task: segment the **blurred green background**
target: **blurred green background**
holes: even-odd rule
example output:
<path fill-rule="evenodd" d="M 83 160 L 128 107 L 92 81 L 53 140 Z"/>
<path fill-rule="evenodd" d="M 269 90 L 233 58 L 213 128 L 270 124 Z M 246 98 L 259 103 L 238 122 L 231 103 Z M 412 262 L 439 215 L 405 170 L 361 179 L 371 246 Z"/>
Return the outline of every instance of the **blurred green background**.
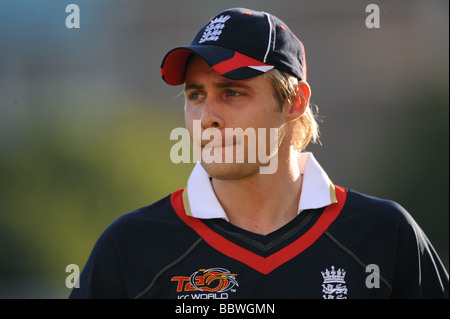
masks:
<path fill-rule="evenodd" d="M 172 129 L 184 126 L 182 87 L 169 87 L 161 81 L 159 68 L 162 57 L 171 48 L 189 43 L 197 31 L 215 14 L 229 7 L 241 6 L 270 12 L 282 18 L 305 44 L 308 67 L 308 81 L 312 88 L 312 100 L 319 108 L 321 116 L 322 145 L 309 147 L 334 182 L 372 195 L 394 200 L 406 208 L 426 232 L 448 269 L 449 155 L 449 2 L 444 0 L 421 1 L 287 0 L 220 1 L 68 0 L 0 0 L 0 298 L 66 298 L 70 292 L 65 285 L 67 264 L 76 264 L 83 267 L 95 242 L 103 230 L 120 215 L 149 204 L 184 186 L 193 164 L 172 164 L 168 153 L 174 142 L 168 138 Z M 378 29 L 367 29 L 365 6 L 370 3 L 379 4 L 382 26 Z M 76 3 L 80 9 L 80 29 L 66 29 L 66 5 Z"/>

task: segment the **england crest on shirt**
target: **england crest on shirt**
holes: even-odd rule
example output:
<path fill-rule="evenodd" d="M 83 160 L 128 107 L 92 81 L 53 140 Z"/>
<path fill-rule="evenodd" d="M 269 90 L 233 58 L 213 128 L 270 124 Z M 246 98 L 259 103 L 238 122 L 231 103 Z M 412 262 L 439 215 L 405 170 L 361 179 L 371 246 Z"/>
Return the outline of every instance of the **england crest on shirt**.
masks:
<path fill-rule="evenodd" d="M 323 279 L 322 290 L 324 299 L 347 299 L 347 292 L 348 290 L 346 286 L 345 277 L 346 273 L 344 269 L 339 268 L 336 270 L 334 266 L 331 266 L 331 270 L 325 269 L 325 271 L 321 272 Z"/>

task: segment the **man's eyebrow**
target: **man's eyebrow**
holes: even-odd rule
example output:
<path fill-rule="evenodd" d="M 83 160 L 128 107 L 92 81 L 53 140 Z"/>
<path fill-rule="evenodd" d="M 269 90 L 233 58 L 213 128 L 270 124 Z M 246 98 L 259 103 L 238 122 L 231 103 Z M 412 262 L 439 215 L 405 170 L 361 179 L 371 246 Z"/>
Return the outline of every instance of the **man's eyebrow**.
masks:
<path fill-rule="evenodd" d="M 236 82 L 235 81 L 231 82 L 218 82 L 213 84 L 218 88 L 236 88 L 251 89 L 251 86 L 245 84 L 240 82 Z"/>
<path fill-rule="evenodd" d="M 246 84 L 232 81 L 234 82 L 216 82 L 212 84 L 217 88 L 235 88 L 252 89 L 252 87 Z M 188 90 L 200 90 L 205 89 L 203 85 L 196 84 L 194 83 L 190 83 L 185 85 L 185 91 Z"/>
<path fill-rule="evenodd" d="M 205 87 L 203 85 L 193 84 L 186 84 L 184 89 L 185 91 L 190 90 L 201 90 Z"/>

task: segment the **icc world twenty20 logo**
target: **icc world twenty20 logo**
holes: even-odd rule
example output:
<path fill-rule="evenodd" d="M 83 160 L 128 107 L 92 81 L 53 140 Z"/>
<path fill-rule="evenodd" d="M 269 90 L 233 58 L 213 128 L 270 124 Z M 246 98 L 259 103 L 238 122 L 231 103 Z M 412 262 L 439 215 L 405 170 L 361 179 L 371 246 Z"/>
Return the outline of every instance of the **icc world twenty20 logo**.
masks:
<path fill-rule="evenodd" d="M 237 274 L 233 274 L 228 269 L 216 267 L 217 268 L 201 269 L 196 271 L 189 276 L 175 276 L 170 279 L 177 283 L 176 290 L 178 293 L 183 292 L 197 292 L 197 294 L 192 294 L 180 296 L 178 298 L 208 299 L 224 299 L 228 298 L 227 292 L 235 292 L 235 287 L 238 287 L 239 285 L 236 279 Z"/>

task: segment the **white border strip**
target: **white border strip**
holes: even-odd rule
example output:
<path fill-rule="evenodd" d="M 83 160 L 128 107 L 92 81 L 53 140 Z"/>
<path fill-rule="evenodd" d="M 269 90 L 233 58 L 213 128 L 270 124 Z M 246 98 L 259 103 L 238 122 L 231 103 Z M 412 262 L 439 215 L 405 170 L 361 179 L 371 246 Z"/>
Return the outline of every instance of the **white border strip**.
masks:
<path fill-rule="evenodd" d="M 268 20 L 269 28 L 269 39 L 266 52 L 264 58 L 263 62 L 266 63 L 267 56 L 270 50 L 270 46 L 272 38 L 272 30 L 273 28 L 269 17 L 265 12 L 264 14 Z"/>

